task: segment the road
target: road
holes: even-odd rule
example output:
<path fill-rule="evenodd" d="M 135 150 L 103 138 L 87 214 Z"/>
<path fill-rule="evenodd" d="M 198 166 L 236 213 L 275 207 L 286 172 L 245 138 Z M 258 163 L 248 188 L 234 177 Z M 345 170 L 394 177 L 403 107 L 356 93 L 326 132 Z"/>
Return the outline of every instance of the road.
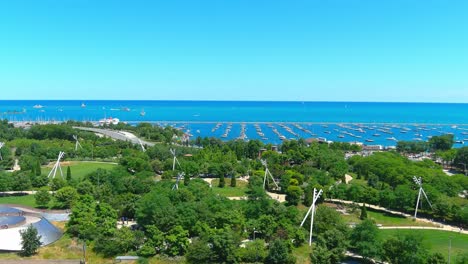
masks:
<path fill-rule="evenodd" d="M 135 144 L 140 144 L 140 140 L 143 145 L 151 146 L 154 146 L 154 143 L 139 139 L 139 138 L 132 133 L 124 131 L 118 131 L 114 130 L 97 128 L 83 127 L 72 127 L 75 129 L 83 130 L 101 134 L 118 140 L 129 141 Z"/>

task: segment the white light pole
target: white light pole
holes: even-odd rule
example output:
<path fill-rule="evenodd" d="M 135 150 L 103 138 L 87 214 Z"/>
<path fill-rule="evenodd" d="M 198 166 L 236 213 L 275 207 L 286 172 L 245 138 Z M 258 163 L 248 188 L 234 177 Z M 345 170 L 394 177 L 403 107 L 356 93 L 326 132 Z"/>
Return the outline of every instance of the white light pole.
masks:
<path fill-rule="evenodd" d="M 172 190 L 178 190 L 178 184 L 180 180 L 180 179 L 184 177 L 184 173 L 179 173 L 177 176 L 176 183 L 173 185 Z"/>
<path fill-rule="evenodd" d="M 262 165 L 265 167 L 265 171 L 263 185 L 264 190 L 268 181 L 268 177 L 269 175 L 275 185 L 278 190 L 279 188 L 279 187 L 275 181 L 275 180 L 268 168 L 266 160 L 261 160 Z"/>
<path fill-rule="evenodd" d="M 76 143 L 75 144 L 75 153 L 78 149 L 79 148 L 83 149 L 82 148 L 82 147 L 78 140 L 78 136 L 77 135 L 73 135 L 73 139 L 74 139 Z"/>
<path fill-rule="evenodd" d="M 141 140 L 138 138 L 138 141 L 140 145 L 143 152 L 146 152 L 146 150 Z"/>
<path fill-rule="evenodd" d="M 300 227 L 302 227 L 310 213 L 311 215 L 310 231 L 309 242 L 309 246 L 313 245 L 312 244 L 312 236 L 313 224 L 315 212 L 315 204 L 318 199 L 322 193 L 322 192 L 321 188 L 317 194 L 317 191 L 314 187 L 313 199 L 312 203 L 308 211 L 300 225 Z"/>
<path fill-rule="evenodd" d="M 3 158 L 1 154 L 1 149 L 3 148 L 4 144 L 4 142 L 0 142 L 0 160 L 3 160 Z"/>
<path fill-rule="evenodd" d="M 65 154 L 65 152 L 60 151 L 58 157 L 58 158 L 51 171 L 49 172 L 48 177 L 50 178 L 52 175 L 52 178 L 55 178 L 57 171 L 58 168 L 60 172 L 60 174 L 63 180 L 63 173 L 60 164 L 60 160 L 62 159 Z"/>
<path fill-rule="evenodd" d="M 415 183 L 419 186 L 419 191 L 416 205 L 415 210 L 414 218 L 416 219 L 417 215 L 417 211 L 418 209 L 421 196 L 421 194 L 423 194 L 426 200 L 432 209 L 432 206 L 425 192 L 422 187 L 422 181 L 421 177 L 417 178 L 418 177 L 414 176 L 413 179 Z"/>
<path fill-rule="evenodd" d="M 180 168 L 181 166 L 176 156 L 176 150 L 174 149 L 170 149 L 170 151 L 173 156 L 173 165 L 172 169 L 174 172 L 176 164 L 176 162 L 179 166 Z"/>

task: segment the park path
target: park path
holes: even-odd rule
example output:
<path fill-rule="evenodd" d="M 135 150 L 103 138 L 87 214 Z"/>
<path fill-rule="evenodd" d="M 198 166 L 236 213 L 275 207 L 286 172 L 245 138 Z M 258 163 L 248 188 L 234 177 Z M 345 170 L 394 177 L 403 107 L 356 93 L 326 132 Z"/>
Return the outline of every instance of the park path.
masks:
<path fill-rule="evenodd" d="M 403 216 L 407 218 L 412 218 L 413 216 L 408 214 L 392 210 L 379 206 L 367 204 L 344 200 L 338 199 L 325 199 L 325 201 L 335 203 L 349 204 L 353 204 L 361 206 L 365 206 L 372 209 L 397 215 Z M 439 227 L 434 227 L 434 230 L 440 230 L 460 233 L 464 234 L 468 234 L 468 230 L 464 230 L 456 226 L 450 225 L 443 223 L 438 222 L 425 218 L 419 217 L 415 220 L 436 225 Z M 380 227 L 382 229 L 432 229 L 429 227 L 416 227 L 418 226 L 408 227 L 397 226 L 391 227 L 393 226 L 389 226 L 384 228 Z"/>

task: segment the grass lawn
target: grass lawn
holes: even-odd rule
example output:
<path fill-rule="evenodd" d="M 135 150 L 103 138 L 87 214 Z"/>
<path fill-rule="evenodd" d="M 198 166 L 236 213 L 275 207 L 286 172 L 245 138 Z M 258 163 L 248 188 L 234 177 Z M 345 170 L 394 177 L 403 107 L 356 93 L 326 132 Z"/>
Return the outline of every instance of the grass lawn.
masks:
<path fill-rule="evenodd" d="M 217 187 L 219 183 L 219 179 L 216 179 L 212 180 L 212 189 L 214 193 L 224 196 L 229 197 L 239 197 L 246 196 L 247 187 L 248 183 L 244 181 L 237 180 L 236 183 L 236 187 L 231 187 L 230 185 L 231 179 L 226 178 L 224 183 L 226 183 L 224 188 L 221 188 Z"/>
<path fill-rule="evenodd" d="M 451 259 L 452 263 L 456 263 L 456 255 L 460 253 L 464 253 L 468 252 L 468 235 L 461 234 L 453 232 L 434 230 L 415 230 L 402 229 L 398 230 L 379 230 L 382 238 L 387 238 L 398 233 L 403 234 L 420 234 L 423 238 L 423 244 L 427 246 L 432 253 L 438 252 L 442 254 L 448 259 L 448 255 L 449 241 L 452 237 L 452 242 Z"/>
<path fill-rule="evenodd" d="M 309 264 L 311 263 L 310 258 L 310 254 L 312 251 L 307 242 L 303 245 L 297 248 L 293 248 L 292 254 L 296 257 L 296 263 L 299 264 Z"/>
<path fill-rule="evenodd" d="M 51 244 L 40 249 L 37 255 L 27 258 L 23 258 L 19 256 L 15 253 L 0 253 L 0 260 L 11 259 L 16 260 L 22 259 L 26 260 L 31 259 L 39 259 L 44 260 L 51 259 L 59 259 L 64 260 L 68 259 L 79 260 L 83 255 L 82 249 L 83 245 L 76 240 L 71 238 L 67 235 L 63 235 L 61 239 Z M 102 256 L 98 255 L 91 250 L 91 246 L 87 245 L 87 263 L 100 264 L 108 264 L 115 263 L 113 258 L 103 258 Z M 154 257 L 149 260 L 149 263 L 156 264 L 183 263 L 183 260 L 176 261 L 176 260 Z M 136 262 L 125 262 L 128 263 L 138 263 Z M 63 223 L 58 223 L 61 224 L 63 227 Z"/>
<path fill-rule="evenodd" d="M 383 226 L 436 226 L 427 222 L 414 221 L 413 219 L 391 214 L 389 214 L 382 212 L 368 210 L 367 213 L 369 219 L 373 219 L 377 224 L 381 224 Z M 361 221 L 359 218 L 360 214 L 360 210 L 356 210 L 355 212 L 349 212 L 349 215 L 341 215 L 348 223 L 360 223 Z"/>
<path fill-rule="evenodd" d="M 71 169 L 72 178 L 76 178 L 81 179 L 88 174 L 95 171 L 100 168 L 109 170 L 117 166 L 115 163 L 95 162 L 69 161 L 71 162 L 62 162 L 61 165 L 63 171 L 64 177 L 66 176 L 67 168 L 69 165 Z M 52 168 L 53 164 L 50 164 L 52 165 L 42 167 L 42 173 L 47 175 L 50 171 Z M 56 173 L 59 175 L 59 172 Z"/>
<path fill-rule="evenodd" d="M 0 197 L 0 204 L 15 204 L 28 206 L 32 207 L 36 207 L 37 206 L 35 200 L 34 195 L 24 195 L 22 196 L 12 196 Z"/>

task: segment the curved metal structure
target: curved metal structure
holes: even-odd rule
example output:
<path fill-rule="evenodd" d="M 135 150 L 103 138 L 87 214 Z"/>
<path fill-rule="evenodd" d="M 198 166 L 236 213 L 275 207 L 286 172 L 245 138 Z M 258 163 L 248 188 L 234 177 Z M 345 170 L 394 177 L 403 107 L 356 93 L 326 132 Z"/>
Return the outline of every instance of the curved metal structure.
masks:
<path fill-rule="evenodd" d="M 0 206 L 0 251 L 21 251 L 22 248 L 21 243 L 22 240 L 20 231 L 27 229 L 30 224 L 37 229 L 39 236 L 41 236 L 40 240 L 43 246 L 50 244 L 58 240 L 62 236 L 62 232 L 52 224 L 44 217 L 35 214 L 25 213 L 18 209 L 4 206 Z"/>

